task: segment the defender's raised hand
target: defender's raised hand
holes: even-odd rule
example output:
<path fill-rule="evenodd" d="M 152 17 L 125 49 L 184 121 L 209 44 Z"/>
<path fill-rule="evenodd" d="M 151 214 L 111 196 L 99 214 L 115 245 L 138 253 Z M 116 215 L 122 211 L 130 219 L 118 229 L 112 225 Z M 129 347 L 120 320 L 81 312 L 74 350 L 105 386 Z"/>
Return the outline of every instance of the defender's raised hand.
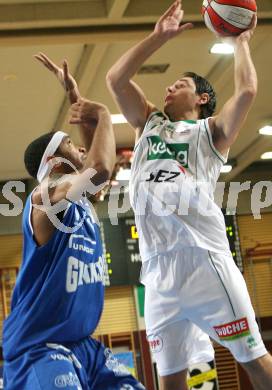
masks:
<path fill-rule="evenodd" d="M 68 64 L 66 60 L 63 61 L 62 68 L 57 65 L 51 60 L 45 54 L 40 52 L 40 53 L 33 56 L 39 61 L 57 77 L 62 86 L 68 94 L 71 102 L 72 103 L 76 102 L 79 97 L 80 99 L 80 92 L 79 94 L 77 83 L 69 71 L 69 69 Z"/>
<path fill-rule="evenodd" d="M 87 126 L 91 124 L 95 124 L 97 122 L 100 112 L 104 111 L 108 113 L 108 110 L 106 106 L 100 103 L 94 102 L 83 98 L 79 98 L 77 102 L 71 105 L 70 110 L 70 116 L 69 123 L 72 124 L 76 124 L 84 126 Z"/>
<path fill-rule="evenodd" d="M 177 0 L 170 6 L 166 12 L 162 15 L 158 21 L 155 26 L 154 33 L 168 40 L 168 39 L 172 38 L 176 36 L 185 30 L 193 28 L 193 23 L 180 24 L 183 18 L 184 12 L 182 8 L 182 4 L 181 0 Z"/>

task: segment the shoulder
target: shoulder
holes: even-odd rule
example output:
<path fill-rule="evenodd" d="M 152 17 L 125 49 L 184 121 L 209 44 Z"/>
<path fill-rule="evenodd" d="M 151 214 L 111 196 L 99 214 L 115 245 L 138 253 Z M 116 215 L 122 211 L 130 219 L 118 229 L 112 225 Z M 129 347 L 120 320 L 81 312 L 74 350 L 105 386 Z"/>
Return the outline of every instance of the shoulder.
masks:
<path fill-rule="evenodd" d="M 155 121 L 158 116 L 162 118 L 163 117 L 165 116 L 162 112 L 157 109 L 154 105 L 150 103 L 147 110 L 146 119 L 144 124 L 143 127 L 136 128 L 136 143 L 138 142 L 141 137 L 141 135 L 145 132 L 149 125 Z"/>
<path fill-rule="evenodd" d="M 62 199 L 66 199 L 66 195 L 68 191 L 71 187 L 71 183 L 68 181 L 55 185 L 46 184 L 49 182 L 47 180 L 43 182 L 33 191 L 31 199 L 33 205 L 44 205 L 44 203 L 50 201 L 50 204 L 53 205 L 62 200 Z"/>
<path fill-rule="evenodd" d="M 203 128 L 206 135 L 204 136 L 206 137 L 210 147 L 213 152 L 219 159 L 224 165 L 227 161 L 229 150 L 229 148 L 222 148 L 221 146 L 221 142 L 220 142 L 222 138 L 220 132 L 220 131 L 216 126 L 216 116 L 214 116 L 202 120 L 204 125 Z"/>
<path fill-rule="evenodd" d="M 159 109 L 154 109 L 156 110 L 151 111 L 148 117 L 147 118 L 146 122 L 146 126 L 150 123 L 159 124 L 163 122 L 163 121 L 168 119 L 166 115 L 161 111 L 157 110 Z"/>

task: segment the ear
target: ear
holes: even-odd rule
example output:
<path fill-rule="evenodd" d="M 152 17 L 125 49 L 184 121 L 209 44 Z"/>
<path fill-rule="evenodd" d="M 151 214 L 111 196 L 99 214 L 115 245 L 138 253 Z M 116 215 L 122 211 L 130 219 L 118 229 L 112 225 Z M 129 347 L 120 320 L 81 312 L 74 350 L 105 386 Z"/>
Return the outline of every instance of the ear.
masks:
<path fill-rule="evenodd" d="M 207 93 L 203 93 L 199 95 L 199 99 L 200 97 L 199 101 L 200 105 L 204 105 L 208 103 L 209 99 L 209 94 Z"/>

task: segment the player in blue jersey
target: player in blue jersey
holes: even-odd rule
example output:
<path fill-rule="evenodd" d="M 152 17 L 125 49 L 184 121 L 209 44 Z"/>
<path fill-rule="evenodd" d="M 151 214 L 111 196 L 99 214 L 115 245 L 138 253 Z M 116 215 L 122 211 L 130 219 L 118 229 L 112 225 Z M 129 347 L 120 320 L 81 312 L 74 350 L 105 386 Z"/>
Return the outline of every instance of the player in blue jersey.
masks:
<path fill-rule="evenodd" d="M 86 198 L 80 193 L 87 188 L 86 173 L 92 168 L 97 173 L 92 177 L 93 187 L 97 186 L 109 179 L 115 163 L 115 148 L 114 135 L 109 111 L 104 105 L 81 98 L 75 81 L 69 73 L 67 62 L 64 63 L 63 69 L 59 68 L 44 55 L 40 53 L 37 58 L 56 74 L 66 90 L 72 105 L 70 123 L 79 124 L 84 148 L 77 148 L 64 132 L 48 133 L 33 141 L 25 151 L 25 164 L 29 174 L 40 182 L 27 199 L 23 215 L 23 230 L 24 240 L 22 265 L 16 283 L 12 299 L 11 313 L 4 323 L 3 340 L 4 364 L 4 390 L 50 390 L 62 388 L 74 390 L 115 390 L 144 389 L 114 357 L 111 351 L 89 336 L 94 332 L 99 321 L 103 307 L 104 291 L 104 261 L 99 228 Z M 74 174 L 73 169 L 79 170 L 79 174 Z"/>

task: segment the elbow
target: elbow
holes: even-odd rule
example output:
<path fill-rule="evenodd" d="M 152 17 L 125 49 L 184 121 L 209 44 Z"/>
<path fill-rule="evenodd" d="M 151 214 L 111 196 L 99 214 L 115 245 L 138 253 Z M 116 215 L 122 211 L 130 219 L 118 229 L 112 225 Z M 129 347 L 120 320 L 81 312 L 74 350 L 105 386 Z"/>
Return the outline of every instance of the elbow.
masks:
<path fill-rule="evenodd" d="M 256 97 L 258 88 L 258 84 L 257 79 L 253 78 L 252 78 L 246 87 L 244 88 L 244 92 L 247 96 L 252 98 L 253 100 Z"/>
<path fill-rule="evenodd" d="M 247 86 L 247 87 L 239 91 L 240 98 L 244 101 L 248 102 L 250 103 L 254 101 L 257 95 L 257 85 L 250 85 L 252 86 Z"/>
<path fill-rule="evenodd" d="M 112 70 L 109 70 L 106 76 L 106 83 L 108 87 L 111 91 L 115 91 L 120 89 L 121 87 L 122 89 L 122 79 L 118 74 L 118 73 Z"/>
<path fill-rule="evenodd" d="M 257 83 L 256 85 L 252 85 L 247 88 L 246 93 L 248 96 L 254 99 L 255 99 L 255 98 L 257 94 Z"/>
<path fill-rule="evenodd" d="M 93 167 L 96 171 L 97 173 L 93 176 L 92 180 L 94 184 L 99 185 L 103 184 L 103 183 L 107 184 L 107 183 L 111 178 L 112 173 L 113 169 L 112 167 L 107 166 L 103 164 L 98 164 Z"/>
<path fill-rule="evenodd" d="M 111 89 L 115 88 L 114 87 L 118 82 L 117 78 L 113 71 L 109 70 L 106 76 L 106 80 L 107 86 Z"/>

